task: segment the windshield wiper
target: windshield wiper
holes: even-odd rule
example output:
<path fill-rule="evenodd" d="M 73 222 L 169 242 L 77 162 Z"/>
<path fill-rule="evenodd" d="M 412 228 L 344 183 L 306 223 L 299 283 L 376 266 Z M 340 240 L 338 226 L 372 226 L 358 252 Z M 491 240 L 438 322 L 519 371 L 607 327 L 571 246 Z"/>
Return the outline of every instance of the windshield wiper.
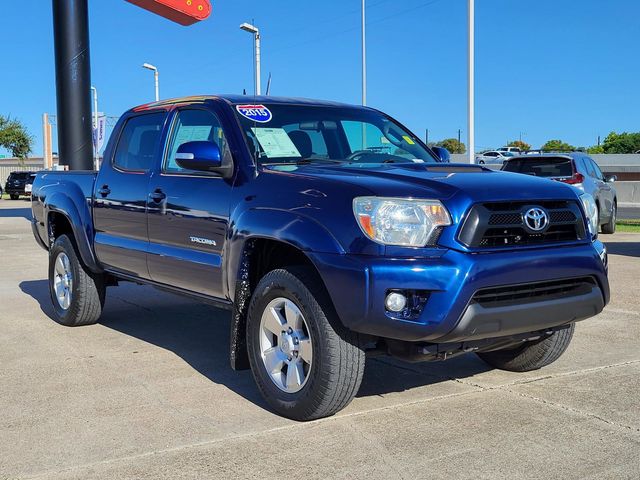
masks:
<path fill-rule="evenodd" d="M 313 163 L 317 162 L 324 163 L 341 163 L 345 162 L 343 160 L 335 159 L 320 159 L 304 158 L 294 162 L 295 164 L 300 165 L 304 165 Z"/>

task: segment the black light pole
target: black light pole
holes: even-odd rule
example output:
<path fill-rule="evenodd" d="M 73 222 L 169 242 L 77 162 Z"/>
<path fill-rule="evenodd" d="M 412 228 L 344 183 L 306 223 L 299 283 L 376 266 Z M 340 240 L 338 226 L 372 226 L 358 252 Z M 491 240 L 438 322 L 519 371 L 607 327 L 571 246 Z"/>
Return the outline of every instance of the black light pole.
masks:
<path fill-rule="evenodd" d="M 92 118 L 91 114 L 89 32 L 88 9 L 87 0 L 53 0 L 54 41 L 56 77 L 58 144 L 59 157 L 61 165 L 68 165 L 71 170 L 93 170 Z"/>

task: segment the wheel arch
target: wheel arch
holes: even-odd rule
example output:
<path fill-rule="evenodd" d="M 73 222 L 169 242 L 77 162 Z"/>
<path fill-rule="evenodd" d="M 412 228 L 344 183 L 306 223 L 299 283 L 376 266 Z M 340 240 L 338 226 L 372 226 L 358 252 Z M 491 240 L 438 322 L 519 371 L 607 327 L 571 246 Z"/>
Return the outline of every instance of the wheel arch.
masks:
<path fill-rule="evenodd" d="M 63 194 L 57 193 L 48 198 L 44 208 L 45 218 L 45 230 L 48 236 L 47 240 L 50 247 L 53 242 L 62 234 L 66 234 L 72 237 L 78 253 L 84 265 L 95 273 L 102 273 L 102 269 L 99 265 L 92 248 L 91 243 L 93 236 L 93 226 L 91 216 L 88 207 L 83 203 L 83 209 L 79 209 L 74 201 L 68 196 Z"/>
<path fill-rule="evenodd" d="M 244 242 L 234 287 L 234 305 L 230 330 L 230 362 L 233 370 L 243 370 L 249 368 L 246 340 L 246 323 L 249 304 L 253 293 L 262 277 L 269 272 L 276 269 L 297 266 L 306 266 L 330 298 L 325 284 L 316 266 L 304 250 L 289 242 L 274 237 L 254 236 Z"/>

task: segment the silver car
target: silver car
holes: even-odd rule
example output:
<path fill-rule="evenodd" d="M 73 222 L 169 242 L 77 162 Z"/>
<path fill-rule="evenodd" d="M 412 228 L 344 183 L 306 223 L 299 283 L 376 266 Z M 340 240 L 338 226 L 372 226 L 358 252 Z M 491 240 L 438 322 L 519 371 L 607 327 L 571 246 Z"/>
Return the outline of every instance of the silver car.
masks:
<path fill-rule="evenodd" d="M 572 153 L 565 153 L 533 154 L 513 157 L 504 162 L 502 170 L 547 178 L 566 183 L 592 196 L 598 207 L 599 217 L 602 233 L 613 234 L 616 228 L 617 206 L 617 194 L 613 184 L 617 179 L 615 175 L 604 175 L 594 160 L 584 153 L 576 152 Z"/>
<path fill-rule="evenodd" d="M 476 156 L 476 163 L 491 166 L 497 165 L 499 167 L 503 165 L 504 161 L 517 155 L 513 152 L 501 151 L 488 151 L 480 154 Z"/>

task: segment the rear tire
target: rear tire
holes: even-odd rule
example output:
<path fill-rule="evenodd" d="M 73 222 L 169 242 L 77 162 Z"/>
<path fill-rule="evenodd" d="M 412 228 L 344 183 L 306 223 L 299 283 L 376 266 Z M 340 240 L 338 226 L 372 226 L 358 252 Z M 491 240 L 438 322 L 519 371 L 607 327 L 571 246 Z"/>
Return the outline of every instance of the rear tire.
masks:
<path fill-rule="evenodd" d="M 321 282 L 311 269 L 303 267 L 290 267 L 272 271 L 263 277 L 252 296 L 247 319 L 247 345 L 252 372 L 259 390 L 266 401 L 278 414 L 294 420 L 305 421 L 331 416 L 348 405 L 356 394 L 360 386 L 364 370 L 365 354 L 361 347 L 359 335 L 346 329 L 342 326 Z M 289 325 L 298 324 L 291 331 Z M 294 335 L 292 340 L 287 331 Z M 292 381 L 288 378 L 291 370 Z"/>
<path fill-rule="evenodd" d="M 611 216 L 608 223 L 602 225 L 602 234 L 614 234 L 616 230 L 617 210 L 617 203 L 613 203 L 612 209 Z"/>
<path fill-rule="evenodd" d="M 49 288 L 56 321 L 64 326 L 82 326 L 96 323 L 100 317 L 105 299 L 105 285 L 102 277 L 94 275 L 86 269 L 79 259 L 72 241 L 66 234 L 57 238 L 50 251 L 49 262 Z"/>
<path fill-rule="evenodd" d="M 525 372 L 539 369 L 556 361 L 567 349 L 574 333 L 575 324 L 571 324 L 569 327 L 556 331 L 548 337 L 534 342 L 530 342 L 514 349 L 508 349 L 476 353 L 480 358 L 490 365 L 498 369 L 516 372 Z"/>
<path fill-rule="evenodd" d="M 11 194 L 10 197 L 11 200 L 17 200 L 19 199 L 19 195 Z"/>

